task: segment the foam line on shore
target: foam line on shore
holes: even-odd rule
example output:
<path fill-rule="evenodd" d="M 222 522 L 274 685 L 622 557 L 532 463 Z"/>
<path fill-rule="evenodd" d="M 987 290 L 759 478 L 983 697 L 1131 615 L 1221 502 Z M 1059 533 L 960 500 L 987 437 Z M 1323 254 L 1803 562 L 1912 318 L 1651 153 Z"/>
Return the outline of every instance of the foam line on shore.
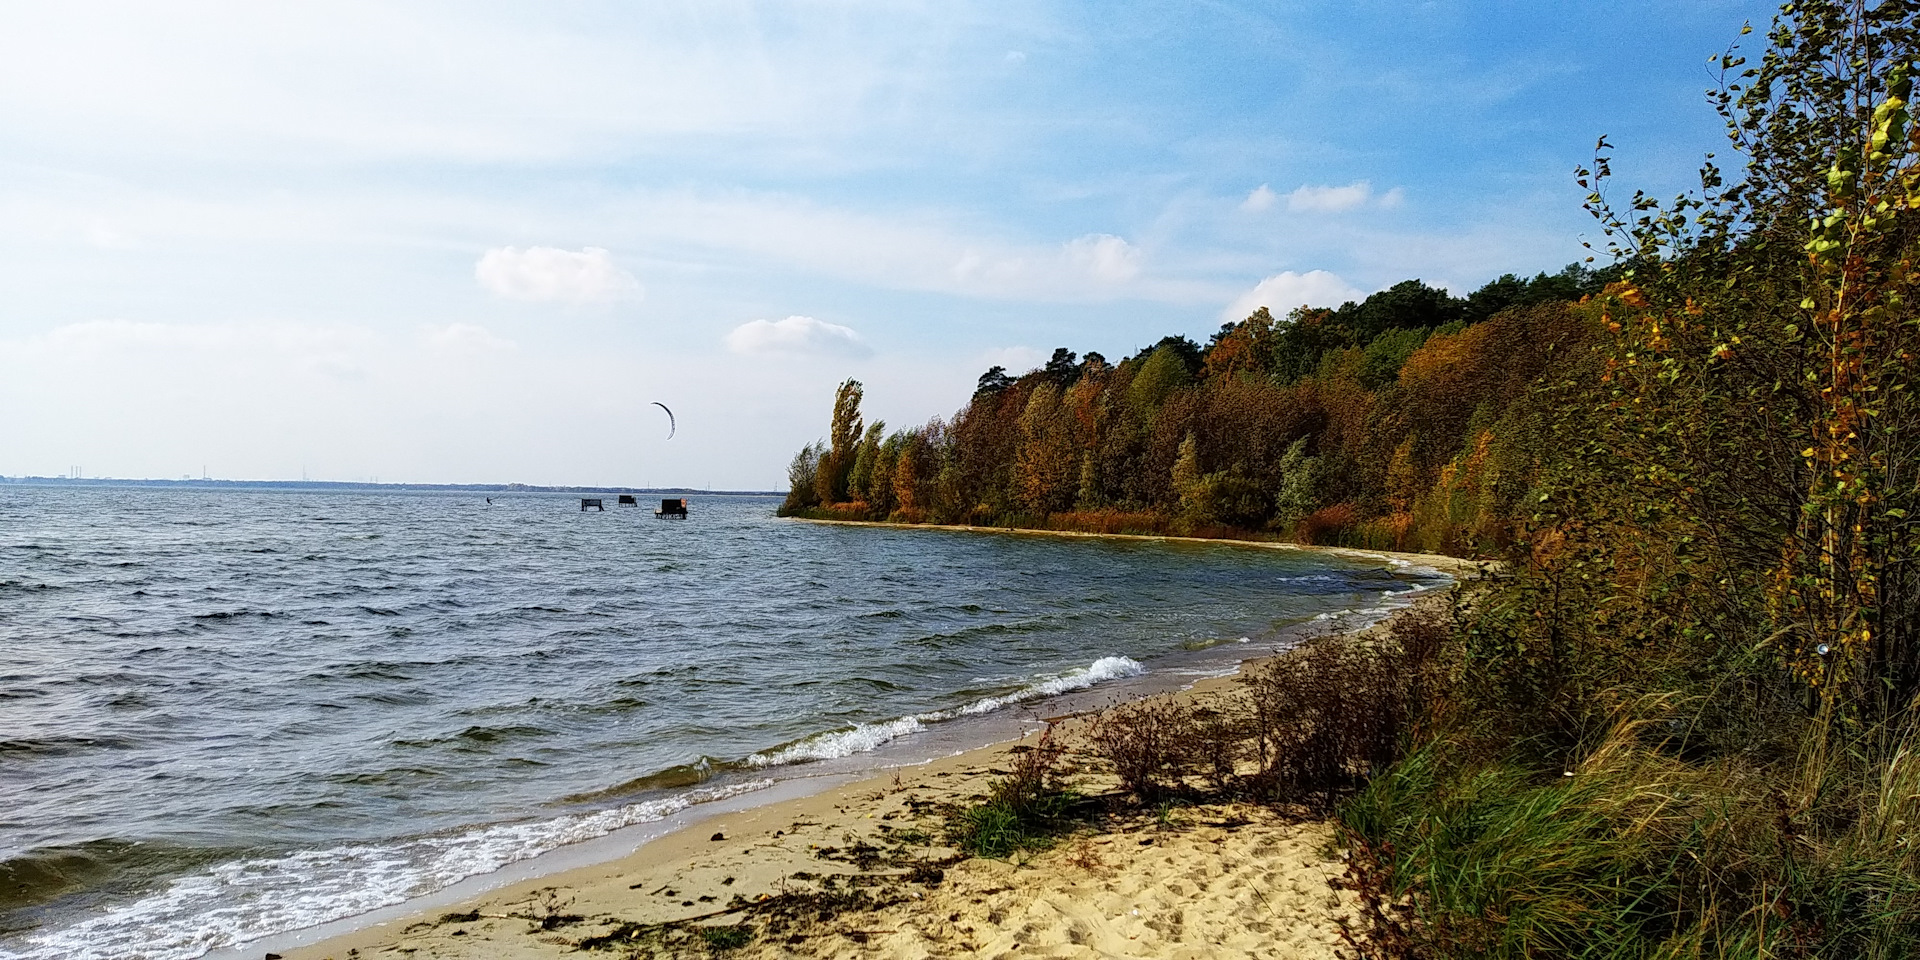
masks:
<path fill-rule="evenodd" d="M 752 755 L 745 762 L 749 767 L 764 768 L 818 760 L 834 759 L 872 751 L 898 738 L 924 730 L 926 724 L 987 713 L 1020 703 L 1083 689 L 1111 680 L 1137 676 L 1146 672 L 1146 668 L 1137 661 L 1125 656 L 1106 656 L 1087 667 L 1040 679 L 1011 693 L 983 698 L 954 709 L 920 713 L 814 735 L 777 748 Z"/>
<path fill-rule="evenodd" d="M 402 902 L 569 844 L 605 836 L 624 827 L 660 821 L 690 806 L 763 789 L 774 781 L 759 779 L 715 788 L 704 788 L 609 809 L 416 838 L 397 844 L 359 844 L 220 863 L 202 872 L 173 880 L 160 891 L 66 927 L 25 939 L 36 949 L 8 960 L 187 960 L 276 933 L 318 925 Z"/>

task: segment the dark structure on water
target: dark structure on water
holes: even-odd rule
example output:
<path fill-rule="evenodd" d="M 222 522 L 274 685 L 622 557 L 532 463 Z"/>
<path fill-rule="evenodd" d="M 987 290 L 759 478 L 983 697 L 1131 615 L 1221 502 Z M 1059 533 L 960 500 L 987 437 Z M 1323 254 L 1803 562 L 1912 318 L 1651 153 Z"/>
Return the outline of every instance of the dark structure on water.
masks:
<path fill-rule="evenodd" d="M 627 494 L 619 494 L 617 500 L 617 506 L 637 506 L 637 500 L 633 495 Z"/>
<path fill-rule="evenodd" d="M 581 498 L 580 505 L 580 509 L 584 512 L 590 508 L 604 512 L 603 498 Z"/>
<path fill-rule="evenodd" d="M 662 519 L 669 518 L 686 519 L 688 515 L 688 500 L 684 498 L 677 499 L 663 499 L 659 510 L 656 511 L 655 516 Z"/>

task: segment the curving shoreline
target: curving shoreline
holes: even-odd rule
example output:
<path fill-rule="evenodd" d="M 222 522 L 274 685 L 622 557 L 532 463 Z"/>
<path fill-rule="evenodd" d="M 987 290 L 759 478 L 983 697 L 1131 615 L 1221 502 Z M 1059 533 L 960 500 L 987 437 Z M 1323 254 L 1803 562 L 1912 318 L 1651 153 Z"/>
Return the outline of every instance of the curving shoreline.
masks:
<path fill-rule="evenodd" d="M 1034 536 L 1191 543 L 1326 554 L 1351 559 L 1381 559 L 1420 565 L 1458 579 L 1479 577 L 1501 569 L 1500 561 L 1467 559 L 1446 555 L 1305 544 L 1282 541 L 1244 540 L 1147 534 L 1134 534 L 1010 527 L 844 520 L 797 517 L 783 517 L 789 521 L 824 525 Z"/>
<path fill-rule="evenodd" d="M 454 957 L 560 957 L 572 952 L 578 942 L 623 922 L 654 923 L 689 917 L 738 896 L 752 899 L 789 889 L 795 877 L 821 872 L 820 849 L 846 845 L 850 838 L 881 842 L 894 824 L 922 822 L 924 810 L 979 794 L 1022 742 L 1014 739 L 919 764 L 868 773 L 786 781 L 785 791 L 809 791 L 800 796 L 742 796 L 742 810 L 719 804 L 651 827 L 633 850 L 615 859 L 492 881 L 460 897 L 434 897 L 353 922 L 257 941 L 215 957 L 258 957 L 263 949 L 296 960 L 394 955 Z M 1338 910 L 1325 891 L 1330 865 L 1318 855 L 1332 837 L 1329 824 L 1279 822 L 1245 810 L 1228 818 L 1250 824 L 1213 832 L 1203 843 L 1164 839 L 1146 860 L 1111 838 L 1087 841 L 1106 851 L 1105 886 L 1132 888 L 1131 896 L 1172 904 L 1177 893 L 1155 887 L 1168 869 L 1207 872 L 1222 848 L 1242 848 L 1236 883 L 1247 884 L 1250 873 L 1284 877 L 1288 925 L 1299 937 L 1280 937 L 1296 955 L 1330 955 L 1338 930 Z M 1006 914 L 1007 904 L 971 918 L 974 894 L 1001 895 L 1012 878 L 999 863 L 968 861 L 953 868 L 947 890 L 915 891 L 945 912 L 925 912 L 929 922 L 953 915 L 970 916 L 963 940 L 980 940 L 989 914 Z M 1053 863 L 1035 874 L 1051 886 L 1016 905 L 1044 903 L 1061 917 L 1086 907 L 1085 873 Z M 510 915 L 565 902 L 564 913 L 584 918 L 562 930 L 543 930 Z M 1232 691 L 1232 675 L 1205 679 L 1161 697 L 1207 698 Z M 1417 555 L 1354 551 L 1345 555 L 1414 562 L 1461 571 L 1469 562 Z M 916 928 L 904 946 L 902 955 L 928 956 L 927 931 Z M 1410 607 L 1401 607 L 1349 636 L 1379 631 Z M 898 907 L 891 919 L 904 930 L 918 914 Z M 1246 912 L 1247 902 L 1213 904 L 1230 914 Z M 468 923 L 441 922 L 450 915 L 475 917 Z M 1441 595 L 1431 592 L 1414 604 L 1438 601 Z M 1245 923 L 1224 915 L 1219 923 Z"/>

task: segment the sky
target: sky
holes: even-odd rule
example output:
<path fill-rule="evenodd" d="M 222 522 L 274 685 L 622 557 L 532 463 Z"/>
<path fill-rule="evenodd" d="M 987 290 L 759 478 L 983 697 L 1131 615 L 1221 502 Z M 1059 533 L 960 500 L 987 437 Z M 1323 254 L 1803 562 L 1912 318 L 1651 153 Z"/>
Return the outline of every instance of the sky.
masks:
<path fill-rule="evenodd" d="M 1730 0 L 1582 2 L 870 2 L 425 3 L 76 3 L 0 5 L 0 475 L 578 484 L 781 489 L 794 450 L 825 432 L 837 383 L 863 381 L 866 416 L 901 428 L 955 412 L 990 365 L 1026 371 L 1059 346 L 1120 358 L 1171 333 L 1204 339 L 1257 307 L 1332 306 L 1412 277 L 1463 295 L 1499 274 L 1555 271 L 1603 246 L 1572 176 L 1603 133 L 1616 148 L 1617 192 L 1677 193 L 1724 140 L 1702 93 L 1715 80 L 1707 62 L 1773 7 Z M 672 440 L 657 401 L 678 415 Z"/>

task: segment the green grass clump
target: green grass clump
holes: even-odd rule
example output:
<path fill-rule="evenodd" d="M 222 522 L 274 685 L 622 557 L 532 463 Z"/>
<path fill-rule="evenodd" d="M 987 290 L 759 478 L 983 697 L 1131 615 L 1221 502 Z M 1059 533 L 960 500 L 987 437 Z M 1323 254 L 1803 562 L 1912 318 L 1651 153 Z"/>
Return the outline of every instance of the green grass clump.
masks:
<path fill-rule="evenodd" d="M 754 934 L 752 928 L 744 925 L 726 925 L 700 927 L 701 942 L 708 948 L 715 951 L 726 951 L 744 947 L 752 941 Z"/>
<path fill-rule="evenodd" d="M 1043 849 L 1074 826 L 1073 813 L 1081 798 L 1061 781 L 1056 765 L 1064 749 L 1055 742 L 1050 728 L 1031 749 L 1021 754 L 1010 772 L 993 784 L 982 802 L 950 811 L 947 818 L 949 838 L 956 848 L 974 857 L 1007 859 L 1022 851 Z"/>

